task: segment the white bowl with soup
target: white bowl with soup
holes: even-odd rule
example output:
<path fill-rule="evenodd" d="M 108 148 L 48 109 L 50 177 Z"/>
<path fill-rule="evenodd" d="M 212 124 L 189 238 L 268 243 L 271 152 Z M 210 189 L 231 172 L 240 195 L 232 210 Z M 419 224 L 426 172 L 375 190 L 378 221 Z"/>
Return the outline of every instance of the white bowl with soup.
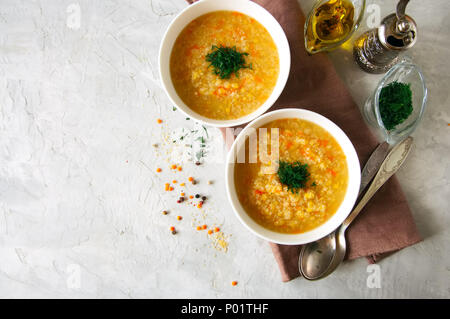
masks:
<path fill-rule="evenodd" d="M 280 95 L 286 83 L 290 69 L 290 51 L 287 39 L 282 28 L 272 15 L 260 5 L 248 0 L 202 0 L 189 6 L 180 13 L 169 26 L 162 41 L 159 54 L 159 70 L 163 87 L 172 103 L 187 116 L 205 124 L 218 127 L 234 126 L 249 122 L 262 114 L 270 108 Z"/>
<path fill-rule="evenodd" d="M 335 124 L 320 114 L 302 109 L 282 109 L 267 113 L 248 124 L 236 138 L 228 155 L 226 166 L 226 187 L 228 197 L 234 211 L 241 222 L 251 231 L 262 238 L 275 243 L 291 245 L 313 242 L 327 235 L 336 229 L 350 213 L 358 196 L 360 184 L 360 166 L 356 151 L 346 134 Z M 258 142 L 252 146 L 251 142 L 260 140 L 268 142 L 265 148 Z M 263 131 L 259 128 L 266 128 L 266 139 Z"/>

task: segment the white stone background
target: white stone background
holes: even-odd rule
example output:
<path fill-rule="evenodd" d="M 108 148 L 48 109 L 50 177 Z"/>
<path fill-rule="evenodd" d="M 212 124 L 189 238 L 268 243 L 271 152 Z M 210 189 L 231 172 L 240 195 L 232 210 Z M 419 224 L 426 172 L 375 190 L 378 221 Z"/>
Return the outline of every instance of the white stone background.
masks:
<path fill-rule="evenodd" d="M 423 69 L 429 89 L 428 108 L 422 123 L 415 133 L 416 148 L 398 175 L 425 241 L 401 251 L 380 262 L 381 288 L 367 288 L 367 262 L 363 259 L 345 263 L 333 274 L 323 281 L 311 282 L 299 279 L 282 284 L 277 267 L 267 243 L 250 234 L 235 218 L 226 199 L 223 178 L 224 164 L 211 162 L 198 167 L 190 163 L 183 163 L 183 172 L 175 174 L 168 170 L 168 155 L 174 151 L 162 137 L 181 127 L 193 126 L 179 111 L 174 111 L 159 83 L 157 58 L 160 41 L 168 24 L 187 4 L 182 0 L 85 1 L 63 0 L 0 0 L 0 297 L 120 298 L 165 297 L 188 298 L 225 297 L 311 298 L 450 297 L 450 217 L 448 213 L 449 183 L 449 111 L 450 1 L 411 1 L 407 11 L 418 23 L 420 40 L 408 53 Z M 329 55 L 360 106 L 374 89 L 380 76 L 363 74 L 353 62 L 349 51 L 337 50 Z M 202 215 L 198 209 L 174 203 L 179 192 L 163 192 L 163 183 L 176 177 L 180 182 L 190 175 L 197 177 L 200 184 L 187 189 L 187 193 L 198 192 L 209 196 Z M 228 238 L 229 245 L 227 253 L 216 250 L 206 234 L 195 230 L 197 223 L 220 226 Z M 68 19 L 75 5 L 81 9 L 80 28 L 68 28 Z M 210 154 L 222 149 L 222 141 L 216 130 L 211 128 Z M 373 1 L 368 2 L 381 4 L 383 16 L 395 10 L 393 1 Z M 175 224 L 180 232 L 174 237 L 167 229 Z M 308 11 L 312 1 L 302 1 L 303 10 Z M 356 36 L 368 28 L 365 20 Z M 165 170 L 159 175 L 154 172 L 158 165 Z M 162 209 L 171 210 L 168 216 L 161 216 Z M 184 215 L 183 222 L 176 221 L 175 215 Z M 165 121 L 162 125 L 155 124 L 158 117 Z M 238 286 L 231 287 L 232 280 L 238 280 Z M 159 142 L 158 152 L 151 146 Z M 206 180 L 214 180 L 214 185 L 207 185 Z"/>

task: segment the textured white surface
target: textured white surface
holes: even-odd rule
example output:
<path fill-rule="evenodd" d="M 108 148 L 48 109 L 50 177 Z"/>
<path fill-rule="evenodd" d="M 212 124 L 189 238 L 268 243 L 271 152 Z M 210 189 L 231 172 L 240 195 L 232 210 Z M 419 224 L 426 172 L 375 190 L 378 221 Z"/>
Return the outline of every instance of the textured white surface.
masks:
<path fill-rule="evenodd" d="M 283 284 L 268 245 L 245 230 L 233 215 L 226 200 L 223 182 L 223 166 L 218 159 L 200 167 L 183 162 L 183 172 L 169 172 L 168 166 L 183 146 L 173 147 L 170 140 L 163 137 L 180 128 L 194 125 L 173 109 L 158 82 L 157 53 L 164 30 L 176 14 L 186 5 L 183 0 L 109 1 L 28 1 L 2 0 L 0 4 L 0 297 L 273 297 L 277 298 L 330 297 L 450 297 L 450 217 L 448 213 L 449 179 L 450 115 L 448 110 L 450 3 L 444 0 L 429 2 L 412 1 L 407 10 L 419 24 L 419 41 L 409 54 L 423 69 L 431 95 L 424 120 L 416 133 L 416 149 L 398 175 L 406 193 L 424 241 L 391 256 L 380 263 L 381 288 L 368 288 L 366 282 L 369 274 L 363 259 L 345 263 L 330 278 L 317 282 L 309 282 L 299 279 Z M 376 86 L 379 76 L 367 75 L 357 69 L 348 51 L 339 50 L 329 54 L 360 106 Z M 175 203 L 178 189 L 171 193 L 163 192 L 163 183 L 175 178 L 182 181 L 191 175 L 199 178 L 199 184 L 188 189 L 187 193 L 198 192 L 209 196 L 203 212 Z M 205 233 L 193 229 L 199 223 L 218 224 L 228 237 L 228 252 L 217 251 Z M 211 139 L 208 143 L 210 159 L 222 150 L 222 141 L 216 129 L 209 129 Z M 394 10 L 392 1 L 376 1 L 383 5 L 382 16 Z M 78 5 L 81 10 L 80 28 L 72 20 Z M 173 237 L 167 229 L 175 224 L 180 232 Z M 159 212 L 168 208 L 171 213 L 165 217 Z M 160 174 L 154 173 L 157 165 L 165 170 Z M 301 7 L 308 10 L 311 1 L 306 1 Z M 162 125 L 155 124 L 157 118 L 165 119 Z M 230 286 L 232 280 L 240 281 L 237 287 Z M 183 215 L 183 221 L 176 221 L 175 215 Z M 152 146 L 153 142 L 161 144 L 156 151 Z"/>

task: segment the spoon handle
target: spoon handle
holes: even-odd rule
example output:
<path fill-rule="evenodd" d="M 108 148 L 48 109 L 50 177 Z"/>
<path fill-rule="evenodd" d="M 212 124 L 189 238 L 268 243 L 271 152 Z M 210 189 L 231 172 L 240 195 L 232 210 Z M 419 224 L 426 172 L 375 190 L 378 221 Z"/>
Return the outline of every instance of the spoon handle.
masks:
<path fill-rule="evenodd" d="M 361 183 L 359 192 L 359 196 L 365 190 L 367 186 L 372 180 L 381 166 L 382 163 L 386 157 L 388 153 L 389 149 L 389 143 L 385 142 L 380 143 L 370 156 L 363 169 L 361 175 Z"/>
<path fill-rule="evenodd" d="M 342 234 L 346 229 L 357 216 L 363 208 L 381 186 L 401 167 L 408 155 L 412 147 L 413 143 L 413 137 L 408 137 L 395 146 L 389 153 L 386 158 L 383 162 L 378 172 L 374 178 L 368 189 L 357 205 L 343 223 L 339 230 Z"/>

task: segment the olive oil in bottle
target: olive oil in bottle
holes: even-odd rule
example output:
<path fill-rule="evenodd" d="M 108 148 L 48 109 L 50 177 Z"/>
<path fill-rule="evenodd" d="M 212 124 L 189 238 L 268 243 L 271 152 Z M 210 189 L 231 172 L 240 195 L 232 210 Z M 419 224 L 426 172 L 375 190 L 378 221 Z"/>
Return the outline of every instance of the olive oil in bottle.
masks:
<path fill-rule="evenodd" d="M 305 43 L 306 49 L 309 53 L 315 53 L 326 47 L 339 42 L 345 38 L 351 31 L 354 23 L 354 7 L 350 0 L 330 0 L 316 7 L 309 17 L 306 33 L 305 35 L 306 39 Z"/>

